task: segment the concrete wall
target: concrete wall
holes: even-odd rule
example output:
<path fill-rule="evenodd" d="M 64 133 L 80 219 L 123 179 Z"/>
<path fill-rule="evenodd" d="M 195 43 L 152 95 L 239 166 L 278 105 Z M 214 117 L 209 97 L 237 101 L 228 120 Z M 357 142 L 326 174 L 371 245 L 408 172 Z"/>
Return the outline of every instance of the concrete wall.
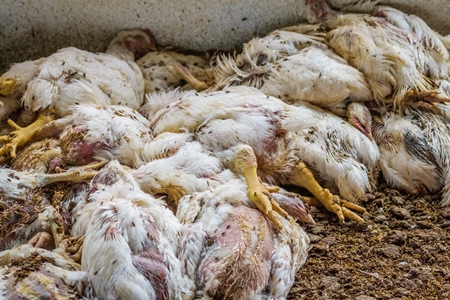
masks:
<path fill-rule="evenodd" d="M 108 0 L 38 0 L 24 0 L 20 1 L 0 0 L 0 71 L 4 71 L 12 63 L 48 55 L 62 47 L 73 46 L 92 51 L 102 51 L 118 30 L 129 28 L 150 28 L 154 33 L 159 44 L 164 45 L 170 44 L 196 50 L 205 50 L 211 48 L 229 49 L 239 45 L 254 36 L 264 34 L 277 28 L 305 21 L 303 0 L 200 0 L 196 1 L 178 0 Z M 450 23 L 446 20 L 450 12 L 450 1 L 428 0 L 387 0 L 383 2 L 409 13 L 414 13 L 425 19 L 431 27 L 445 34 L 450 34 Z M 352 2 L 351 0 L 330 0 L 331 4 L 336 7 Z"/>

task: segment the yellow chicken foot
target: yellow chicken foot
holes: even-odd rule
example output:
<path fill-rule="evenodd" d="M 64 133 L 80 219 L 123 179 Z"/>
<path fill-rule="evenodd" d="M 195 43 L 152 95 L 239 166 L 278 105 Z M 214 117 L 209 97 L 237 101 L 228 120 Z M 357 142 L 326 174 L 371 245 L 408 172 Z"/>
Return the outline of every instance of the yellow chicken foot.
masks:
<path fill-rule="evenodd" d="M 16 80 L 12 78 L 8 78 L 4 79 L 0 79 L 0 95 L 6 96 L 14 93 L 15 89 L 18 84 L 17 80 Z"/>
<path fill-rule="evenodd" d="M 209 88 L 210 86 L 194 77 L 189 71 L 188 68 L 185 67 L 179 63 L 174 62 L 170 65 L 173 66 L 180 76 L 196 90 L 198 91 L 202 91 Z"/>
<path fill-rule="evenodd" d="M 323 207 L 322 203 L 320 201 L 313 197 L 300 196 L 301 199 L 306 203 L 311 206 L 319 207 Z"/>
<path fill-rule="evenodd" d="M 349 208 L 357 211 L 363 213 L 367 210 L 357 205 L 352 203 L 345 200 L 341 200 L 337 195 L 333 195 L 328 189 L 324 189 L 315 179 L 311 172 L 303 162 L 300 162 L 296 167 L 293 176 L 293 178 L 298 186 L 302 186 L 309 190 L 320 203 L 328 210 L 336 214 L 340 221 L 344 221 L 345 217 L 346 217 L 357 222 L 364 222 L 364 220 L 349 209 Z"/>
<path fill-rule="evenodd" d="M 346 200 L 340 199 L 341 208 L 343 213 L 344 217 L 354 220 L 358 222 L 364 222 L 364 220 L 352 211 L 350 209 L 354 210 L 361 213 L 365 213 L 366 209 L 358 205 L 353 203 Z"/>
<path fill-rule="evenodd" d="M 93 178 L 99 171 L 94 171 L 104 166 L 107 162 L 98 162 L 89 165 L 77 167 L 65 172 L 56 174 L 36 174 L 37 183 L 36 186 L 41 187 L 54 183 L 67 181 L 78 182 L 89 180 Z"/>
<path fill-rule="evenodd" d="M 281 221 L 278 218 L 278 214 L 285 218 L 289 216 L 287 212 L 279 206 L 279 204 L 271 197 L 271 193 L 279 191 L 279 187 L 268 187 L 263 184 L 257 174 L 257 163 L 256 158 L 251 148 L 245 148 L 239 151 L 233 162 L 234 164 L 233 168 L 241 172 L 245 178 L 250 199 L 261 212 L 263 213 L 272 221 L 276 228 L 282 229 Z"/>
<path fill-rule="evenodd" d="M 8 135 L 0 136 L 0 143 L 4 144 L 2 148 L 0 148 L 0 156 L 10 153 L 11 158 L 15 158 L 16 154 L 17 147 L 21 146 L 28 142 L 44 125 L 50 122 L 55 119 L 55 114 L 53 110 L 50 110 L 40 115 L 36 121 L 28 126 L 22 128 L 9 118 L 8 124 L 15 129 Z"/>

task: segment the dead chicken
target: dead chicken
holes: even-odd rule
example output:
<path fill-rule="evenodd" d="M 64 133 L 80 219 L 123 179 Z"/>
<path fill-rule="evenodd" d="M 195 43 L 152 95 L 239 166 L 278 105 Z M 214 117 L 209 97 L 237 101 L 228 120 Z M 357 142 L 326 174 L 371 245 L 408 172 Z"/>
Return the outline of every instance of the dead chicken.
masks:
<path fill-rule="evenodd" d="M 104 161 L 108 161 L 112 159 L 117 159 L 123 164 L 136 167 L 142 163 L 146 143 L 149 143 L 152 139 L 152 134 L 149 128 L 149 122 L 136 111 L 128 107 L 113 105 L 97 106 L 85 105 L 71 106 L 65 116 L 56 120 L 52 121 L 45 125 L 35 137 L 35 139 L 54 138 L 58 139 L 60 151 L 60 156 L 66 165 L 79 166 L 86 165 L 93 162 Z M 31 160 L 34 155 L 37 155 L 35 150 L 24 157 L 23 160 Z"/>
<path fill-rule="evenodd" d="M 5 247 L 9 250 L 0 251 L 0 274 L 2 274 L 0 282 L 0 295 L 9 299 L 40 299 L 44 298 L 65 299 L 72 298 L 91 299 L 95 298 L 86 273 L 82 271 L 80 265 L 74 261 L 74 257 L 70 255 L 75 249 L 70 247 L 70 243 L 76 240 L 76 244 L 80 242 L 78 239 L 67 239 L 65 232 L 67 223 L 72 221 L 64 217 L 64 210 L 61 206 L 61 214 L 48 202 L 42 199 L 41 203 L 28 213 L 29 219 L 36 218 L 32 223 L 27 225 L 24 219 L 16 220 L 18 226 L 12 231 L 8 233 L 9 240 L 15 232 L 15 241 L 9 241 L 11 245 L 17 244 L 13 247 Z M 38 206 L 45 207 L 36 217 L 35 211 Z M 26 207 L 31 208 L 30 203 L 24 203 Z M 0 242 L 4 246 L 5 238 Z M 35 234 L 31 239 L 26 237 Z M 22 236 L 17 235 L 22 230 Z"/>
<path fill-rule="evenodd" d="M 192 280 L 183 274 L 181 263 L 175 255 L 178 249 L 178 241 L 182 227 L 175 215 L 167 208 L 163 202 L 141 191 L 139 185 L 127 171 L 116 161 L 110 161 L 93 179 L 87 194 L 86 203 L 77 210 L 72 234 L 85 235 L 81 262 L 83 270 L 85 270 L 96 294 L 103 299 L 192 299 L 194 287 Z"/>
<path fill-rule="evenodd" d="M 371 91 L 362 73 L 350 65 L 327 46 L 318 26 L 303 24 L 274 31 L 262 38 L 254 38 L 245 44 L 241 53 L 235 56 L 221 56 L 217 58 L 217 65 L 209 71 L 213 76 L 212 82 L 215 82 L 208 91 L 217 90 L 234 85 L 244 85 L 258 88 L 267 95 L 276 97 L 288 103 L 293 103 L 304 101 L 323 107 L 333 107 L 340 102 L 367 101 L 372 99 Z M 180 73 L 185 73 L 189 70 L 184 70 L 180 66 Z M 186 75 L 188 81 L 190 76 Z"/>
<path fill-rule="evenodd" d="M 178 205 L 177 216 L 185 227 L 185 233 L 181 240 L 179 256 L 188 275 L 196 280 L 197 288 L 197 297 L 203 299 L 259 299 L 265 297 L 272 299 L 286 299 L 288 293 L 294 282 L 296 272 L 305 263 L 308 253 L 309 239 L 306 233 L 297 223 L 282 219 L 283 228 L 277 231 L 261 212 L 255 209 L 248 195 L 245 182 L 237 180 L 208 191 L 185 196 L 180 201 Z M 291 193 L 280 192 L 272 194 L 283 203 L 295 203 L 295 207 L 291 206 L 291 211 L 296 210 L 302 221 L 312 222 L 311 218 L 304 207 L 300 199 Z M 292 202 L 281 200 L 288 197 Z"/>
<path fill-rule="evenodd" d="M 419 108 L 406 106 L 402 114 L 396 112 L 379 109 L 374 111 L 373 130 L 373 136 L 380 149 L 380 157 L 379 164 L 383 175 L 389 186 L 411 193 L 443 192 L 441 205 L 450 205 L 450 180 L 449 173 L 450 137 L 449 133 L 450 127 L 447 119 L 443 116 L 423 107 Z"/>
<path fill-rule="evenodd" d="M 326 0 L 305 0 L 307 14 L 309 22 L 323 24 L 328 30 L 326 39 L 331 47 L 350 64 L 362 72 L 366 77 L 375 99 L 382 103 L 393 103 L 395 108 L 401 108 L 405 99 L 413 99 L 405 95 L 418 94 L 420 98 L 430 101 L 449 101 L 446 96 L 438 93 L 432 81 L 448 77 L 448 63 L 449 54 L 439 37 L 424 21 L 415 16 L 407 15 L 393 8 L 382 6 L 375 6 L 379 1 L 359 2 L 344 9 L 339 12 L 331 9 Z"/>
<path fill-rule="evenodd" d="M 345 217 L 358 221 L 363 221 L 360 217 L 349 210 L 347 206 L 363 212 L 362 208 L 334 195 L 327 189 L 322 188 L 314 178 L 313 173 L 320 179 L 324 179 L 338 187 L 341 194 L 354 201 L 365 196 L 365 192 L 370 190 L 369 175 L 379 156 L 378 148 L 370 139 L 354 127 L 334 115 L 305 105 L 297 106 L 288 105 L 277 99 L 266 95 L 256 89 L 245 87 L 235 87 L 224 91 L 200 94 L 183 98 L 160 110 L 151 121 L 151 127 L 155 135 L 167 132 L 191 132 L 204 147 L 220 160 L 225 167 L 239 174 L 243 174 L 247 181 L 250 198 L 261 211 L 265 213 L 272 221 L 276 222 L 276 213 L 287 215 L 276 203 L 263 195 L 270 195 L 258 176 L 270 184 L 291 184 L 305 187 L 329 210 L 337 214 L 341 221 Z"/>
<path fill-rule="evenodd" d="M 71 47 L 62 49 L 46 58 L 16 64 L 0 77 L 0 95 L 14 98 L 13 102 L 2 101 L 2 106 L 12 105 L 16 108 L 20 102 L 26 111 L 40 114 L 34 123 L 26 127 L 22 128 L 11 120 L 7 121 L 15 130 L 11 132 L 9 136 L 1 136 L 0 141 L 5 144 L 0 150 L 0 155 L 10 154 L 13 159 L 16 154 L 16 148 L 24 144 L 45 124 L 55 118 L 65 116 L 69 106 L 90 104 L 105 105 L 115 104 L 136 108 L 140 107 L 144 100 L 144 84 L 142 74 L 135 62 L 135 56 L 153 45 L 153 37 L 143 31 L 128 31 L 118 39 L 113 40 L 109 46 L 107 53 L 92 53 Z M 5 109 L 0 118 L 6 118 L 12 109 Z"/>

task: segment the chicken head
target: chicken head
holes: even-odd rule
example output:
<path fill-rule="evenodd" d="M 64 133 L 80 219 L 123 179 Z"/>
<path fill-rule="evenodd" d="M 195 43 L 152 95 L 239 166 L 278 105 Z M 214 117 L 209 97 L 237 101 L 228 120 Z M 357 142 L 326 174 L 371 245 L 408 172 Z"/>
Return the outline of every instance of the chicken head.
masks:
<path fill-rule="evenodd" d="M 358 129 L 366 136 L 372 141 L 372 132 L 371 128 L 372 124 L 372 117 L 370 112 L 368 108 L 364 104 L 355 102 L 349 104 L 347 108 L 347 114 L 348 122 L 352 125 Z"/>
<path fill-rule="evenodd" d="M 117 54 L 121 50 L 128 50 L 130 54 L 135 56 L 132 58 L 128 57 L 128 59 L 136 60 L 144 56 L 147 52 L 152 51 L 156 51 L 156 41 L 154 36 L 152 32 L 148 29 L 142 30 L 135 29 L 131 30 L 125 30 L 118 33 L 116 37 L 112 40 L 108 46 L 106 53 L 113 53 Z"/>
<path fill-rule="evenodd" d="M 308 21 L 311 23 L 316 23 L 321 22 L 325 20 L 329 17 L 331 13 L 331 9 L 326 0 L 305 0 L 306 9 Z"/>

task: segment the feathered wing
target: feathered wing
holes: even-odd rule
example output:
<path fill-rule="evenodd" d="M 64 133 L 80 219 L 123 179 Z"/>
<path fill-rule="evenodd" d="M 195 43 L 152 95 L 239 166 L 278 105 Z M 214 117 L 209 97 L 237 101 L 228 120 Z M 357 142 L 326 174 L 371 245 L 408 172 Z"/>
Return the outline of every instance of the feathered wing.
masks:
<path fill-rule="evenodd" d="M 428 142 L 427 135 L 416 125 L 409 119 L 392 112 L 388 112 L 380 117 L 375 118 L 373 125 L 373 136 L 379 147 L 381 156 L 379 162 L 381 170 L 385 179 L 390 186 L 412 192 L 417 189 L 421 189 L 425 188 L 431 191 L 437 191 L 443 186 L 439 174 L 442 172 L 439 161 L 439 153 L 434 145 Z"/>
<path fill-rule="evenodd" d="M 411 33 L 402 30 L 380 18 L 365 15 L 346 14 L 338 16 L 329 23 L 331 29 L 328 33 L 327 38 L 331 47 L 351 65 L 364 73 L 374 95 L 375 101 L 388 101 L 392 95 L 393 103 L 399 106 L 407 92 L 411 90 L 418 91 L 427 91 L 432 89 L 431 81 L 424 75 L 426 59 L 419 43 L 409 43 L 417 38 Z"/>
<path fill-rule="evenodd" d="M 255 38 L 244 45 L 242 53 L 234 57 L 225 57 L 219 58 L 216 66 L 212 68 L 215 74 L 216 85 L 211 88 L 216 89 L 234 85 L 241 85 L 255 87 L 261 89 L 265 94 L 276 97 L 286 102 L 307 101 L 322 106 L 333 104 L 348 99 L 352 101 L 364 101 L 372 98 L 370 89 L 362 73 L 349 65 L 346 61 L 337 55 L 327 46 L 317 25 L 300 24 L 281 30 L 277 30 L 262 38 Z M 298 32 L 307 32 L 311 35 L 302 34 Z"/>
<path fill-rule="evenodd" d="M 338 56 L 331 50 L 314 47 L 309 47 L 296 54 L 279 61 L 270 70 L 269 74 L 260 88 L 265 94 L 277 97 L 288 103 L 304 101 L 323 107 L 333 105 L 346 99 L 350 101 L 366 101 L 372 98 L 371 92 L 367 83 L 362 73 L 347 64 L 343 59 Z"/>
<path fill-rule="evenodd" d="M 441 39 L 441 36 L 429 27 L 422 19 L 415 15 L 410 14 L 406 14 L 394 8 L 386 6 L 379 6 L 374 10 L 373 14 L 377 16 L 381 16 L 394 25 L 403 30 L 413 32 L 423 47 L 423 49 L 426 59 L 425 64 L 427 68 L 427 74 L 430 78 L 435 79 L 445 78 L 448 77 L 448 71 L 447 62 L 449 58 L 449 54 L 447 49 Z"/>
<path fill-rule="evenodd" d="M 179 88 L 164 92 L 147 93 L 144 98 L 146 99 L 145 104 L 141 106 L 138 110 L 143 116 L 149 120 L 153 118 L 157 113 L 159 111 L 174 102 L 180 100 L 184 97 L 193 96 L 196 92 L 191 90 L 183 91 L 182 92 Z"/>
<path fill-rule="evenodd" d="M 145 193 L 141 192 L 139 186 L 128 172 L 115 161 L 106 166 L 98 175 L 91 184 L 97 184 L 96 188 L 91 187 L 89 198 L 93 206 L 85 205 L 79 213 L 84 210 L 92 216 L 86 221 L 90 225 L 86 229 L 82 263 L 88 273 L 94 288 L 100 297 L 129 297 L 138 299 L 167 298 L 185 299 L 192 296 L 193 282 L 183 274 L 181 263 L 176 257 L 182 227 L 177 218 L 166 207 L 162 202 Z M 106 259 L 108 266 L 102 265 Z M 81 217 L 77 222 L 84 221 Z"/>
<path fill-rule="evenodd" d="M 136 111 L 127 107 L 115 105 L 99 106 L 80 105 L 70 107 L 70 113 L 62 119 L 57 120 L 57 125 L 65 129 L 60 136 L 61 146 L 66 153 L 74 153 L 75 157 L 78 158 L 77 150 L 70 150 L 77 147 L 81 142 L 85 147 L 81 153 L 82 156 L 87 156 L 87 149 L 91 147 L 95 159 L 107 161 L 117 159 L 123 164 L 134 167 L 139 166 L 146 162 L 143 154 L 145 145 L 152 140 L 152 135 L 149 129 L 149 122 Z M 81 157 L 80 159 L 73 159 L 82 161 Z"/>
<path fill-rule="evenodd" d="M 170 200 L 177 202 L 181 197 L 195 192 L 207 190 L 214 187 L 232 177 L 232 174 L 223 169 L 221 162 L 216 158 L 208 154 L 198 142 L 190 142 L 180 147 L 173 155 L 154 160 L 140 167 L 139 169 L 130 171 L 141 187 L 143 191 L 153 194 L 167 194 Z"/>
<path fill-rule="evenodd" d="M 154 134 L 157 135 L 163 132 L 182 132 L 186 131 L 193 132 L 203 124 L 209 120 L 233 117 L 233 115 L 240 114 L 251 111 L 255 105 L 268 110 L 283 110 L 285 105 L 282 101 L 266 95 L 257 89 L 247 87 L 240 86 L 227 88 L 225 91 L 220 91 L 208 93 L 199 93 L 193 96 L 184 97 L 165 108 L 160 110 L 150 121 Z"/>
<path fill-rule="evenodd" d="M 61 49 L 47 58 L 40 65 L 35 78 L 30 82 L 22 100 L 26 108 L 36 111 L 50 107 L 55 107 L 60 115 L 64 116 L 68 107 L 77 104 L 110 104 L 127 106 L 136 109 L 140 107 L 144 101 L 142 75 L 134 70 L 127 62 L 112 55 L 104 54 L 96 54 L 70 47 Z M 122 87 L 117 90 L 117 86 Z"/>
<path fill-rule="evenodd" d="M 285 299 L 295 281 L 295 277 L 298 270 L 306 261 L 308 254 L 309 242 L 309 238 L 305 231 L 296 223 L 290 222 L 290 224 L 285 224 L 280 232 L 276 233 L 274 237 L 274 250 L 272 253 L 270 258 L 272 267 L 270 271 L 271 277 L 270 275 L 269 283 L 270 297 L 278 299 Z M 289 221 L 283 219 L 282 223 L 288 223 Z"/>
<path fill-rule="evenodd" d="M 4 167 L 0 167 L 0 192 L 8 198 L 16 199 L 24 195 L 26 191 L 35 187 L 37 182 L 36 177 L 28 172 L 20 172 Z"/>
<path fill-rule="evenodd" d="M 342 119 L 333 114 L 311 105 L 304 104 L 298 106 L 298 110 L 302 110 L 306 113 L 301 114 L 293 113 L 296 111 L 289 112 L 287 120 L 295 119 L 300 121 L 308 116 L 312 121 L 308 126 L 292 132 L 289 144 L 289 148 L 294 149 L 297 154 L 317 176 L 318 180 L 322 180 L 332 185 L 326 185 L 327 188 L 337 187 L 343 197 L 352 201 L 365 198 L 365 193 L 371 190 L 370 181 L 369 179 L 377 164 L 380 155 L 377 145 L 371 141 L 357 129 Z"/>

